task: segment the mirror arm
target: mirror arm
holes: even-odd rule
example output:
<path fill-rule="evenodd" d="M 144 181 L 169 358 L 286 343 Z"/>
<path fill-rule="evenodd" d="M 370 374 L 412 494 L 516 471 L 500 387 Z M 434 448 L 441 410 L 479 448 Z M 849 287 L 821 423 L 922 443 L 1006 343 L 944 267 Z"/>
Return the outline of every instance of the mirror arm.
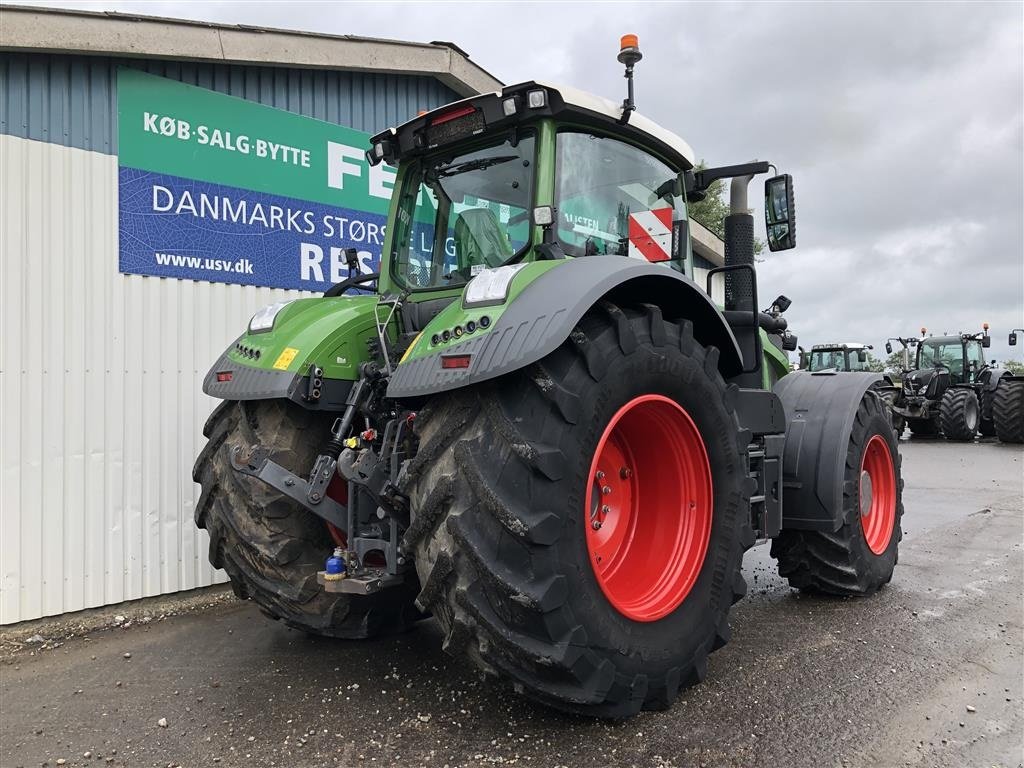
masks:
<path fill-rule="evenodd" d="M 765 161 L 710 168 L 685 173 L 687 184 L 687 192 L 704 192 L 716 180 L 741 176 L 751 176 L 769 172 L 771 164 Z"/>

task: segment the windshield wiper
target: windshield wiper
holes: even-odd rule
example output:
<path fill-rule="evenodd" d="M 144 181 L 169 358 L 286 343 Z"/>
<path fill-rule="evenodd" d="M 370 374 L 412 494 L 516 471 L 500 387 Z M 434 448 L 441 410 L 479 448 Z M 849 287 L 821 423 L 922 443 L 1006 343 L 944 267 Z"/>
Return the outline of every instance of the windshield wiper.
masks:
<path fill-rule="evenodd" d="M 435 168 L 434 171 L 435 178 L 444 178 L 467 172 L 484 169 L 495 165 L 504 163 L 519 159 L 519 156 L 508 155 L 506 156 L 498 156 L 467 161 L 459 163 L 442 168 Z"/>

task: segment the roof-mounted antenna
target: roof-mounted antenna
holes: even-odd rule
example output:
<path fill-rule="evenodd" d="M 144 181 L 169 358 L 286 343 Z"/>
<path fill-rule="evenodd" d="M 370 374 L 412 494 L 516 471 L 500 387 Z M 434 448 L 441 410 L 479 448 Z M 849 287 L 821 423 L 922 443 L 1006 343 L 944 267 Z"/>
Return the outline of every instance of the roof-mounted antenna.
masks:
<path fill-rule="evenodd" d="M 634 100 L 633 73 L 634 65 L 642 59 L 642 54 L 638 46 L 638 37 L 634 34 L 627 34 L 620 37 L 620 51 L 616 59 L 626 67 L 624 76 L 627 80 L 627 96 L 622 105 L 622 114 L 619 121 L 621 125 L 628 123 L 631 114 L 636 108 Z"/>

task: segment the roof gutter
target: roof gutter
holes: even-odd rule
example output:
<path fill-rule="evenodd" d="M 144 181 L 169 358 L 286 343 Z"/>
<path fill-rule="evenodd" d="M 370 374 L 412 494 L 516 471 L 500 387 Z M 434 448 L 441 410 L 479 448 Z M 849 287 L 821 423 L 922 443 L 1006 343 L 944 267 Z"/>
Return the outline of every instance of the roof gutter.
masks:
<path fill-rule="evenodd" d="M 222 62 L 254 65 L 354 71 L 385 74 L 432 76 L 463 97 L 500 89 L 503 84 L 452 46 L 312 33 L 268 28 L 227 25 L 136 15 L 5 5 L 0 8 L 0 51 L 34 52 Z"/>

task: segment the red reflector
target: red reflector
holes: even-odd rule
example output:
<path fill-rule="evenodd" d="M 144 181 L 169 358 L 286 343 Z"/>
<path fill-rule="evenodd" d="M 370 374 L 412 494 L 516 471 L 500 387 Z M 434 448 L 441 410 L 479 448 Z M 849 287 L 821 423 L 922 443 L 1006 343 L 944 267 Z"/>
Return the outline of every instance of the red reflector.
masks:
<path fill-rule="evenodd" d="M 471 355 L 449 355 L 441 357 L 441 367 L 444 369 L 464 369 L 470 367 Z"/>
<path fill-rule="evenodd" d="M 455 109 L 441 114 L 431 120 L 431 125 L 437 125 L 471 114 L 477 110 L 471 106 L 466 106 L 464 107 Z"/>
<path fill-rule="evenodd" d="M 229 371 L 224 372 L 216 372 L 216 380 L 219 382 L 230 382 L 233 376 L 233 372 Z"/>

